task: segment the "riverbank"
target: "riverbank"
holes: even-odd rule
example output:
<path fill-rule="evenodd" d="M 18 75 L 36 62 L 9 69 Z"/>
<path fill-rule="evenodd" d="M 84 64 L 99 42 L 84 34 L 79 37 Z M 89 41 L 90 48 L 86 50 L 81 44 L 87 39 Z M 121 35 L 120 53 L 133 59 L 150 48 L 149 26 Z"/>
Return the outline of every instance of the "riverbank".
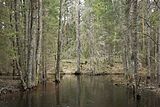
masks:
<path fill-rule="evenodd" d="M 3 96 L 17 92 L 20 92 L 21 88 L 20 84 L 20 80 L 15 80 L 7 79 L 3 80 L 5 79 L 0 79 L 0 97 L 2 100 Z"/>
<path fill-rule="evenodd" d="M 146 83 L 145 77 L 147 76 L 143 75 L 142 77 L 142 74 L 140 78 L 143 78 L 141 79 L 140 80 L 138 86 L 138 93 L 141 94 L 145 91 L 147 91 L 159 96 L 160 96 L 160 87 L 156 84 L 155 80 L 153 83 L 153 81 L 149 83 Z M 110 82 L 114 83 L 113 84 L 113 85 L 120 86 L 124 86 L 129 88 L 133 88 L 133 85 L 136 83 L 132 80 L 126 79 L 127 78 L 123 75 L 116 75 L 118 76 L 115 75 L 110 77 Z"/>

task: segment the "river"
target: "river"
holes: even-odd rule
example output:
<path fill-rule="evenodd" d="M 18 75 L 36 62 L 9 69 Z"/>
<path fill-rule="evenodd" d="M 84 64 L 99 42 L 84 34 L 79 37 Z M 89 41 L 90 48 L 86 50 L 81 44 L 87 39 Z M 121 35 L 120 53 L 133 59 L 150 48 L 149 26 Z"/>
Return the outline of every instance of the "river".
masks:
<path fill-rule="evenodd" d="M 137 101 L 138 100 L 135 100 L 132 94 L 132 91 L 126 87 L 122 86 L 116 86 L 111 83 L 106 76 L 93 76 L 95 77 L 89 76 L 64 76 L 61 81 L 60 84 L 55 84 L 54 82 L 50 82 L 44 83 L 37 88 L 36 90 L 26 92 L 18 93 L 9 96 L 3 99 L 3 101 L 0 101 L 0 107 L 160 107 L 160 97 L 155 95 L 152 93 L 145 91 L 141 95 L 141 99 Z"/>

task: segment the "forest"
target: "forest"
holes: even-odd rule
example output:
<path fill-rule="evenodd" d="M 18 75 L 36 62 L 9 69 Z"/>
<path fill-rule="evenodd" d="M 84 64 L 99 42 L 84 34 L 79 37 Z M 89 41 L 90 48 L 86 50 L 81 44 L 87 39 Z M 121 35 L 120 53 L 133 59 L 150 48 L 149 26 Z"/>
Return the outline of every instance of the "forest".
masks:
<path fill-rule="evenodd" d="M 0 107 L 76 107 L 145 107 L 159 107 L 160 103 L 160 0 L 0 0 Z"/>

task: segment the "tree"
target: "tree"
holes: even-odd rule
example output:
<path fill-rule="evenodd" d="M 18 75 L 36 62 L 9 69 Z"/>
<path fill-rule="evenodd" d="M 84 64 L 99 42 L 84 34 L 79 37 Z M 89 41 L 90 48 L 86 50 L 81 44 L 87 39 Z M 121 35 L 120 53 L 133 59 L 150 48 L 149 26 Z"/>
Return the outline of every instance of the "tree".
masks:
<path fill-rule="evenodd" d="M 58 31 L 58 35 L 57 39 L 58 37 L 57 42 L 57 52 L 56 65 L 56 75 L 55 73 L 56 78 L 55 78 L 58 83 L 60 80 L 60 62 L 61 56 L 60 58 L 61 50 L 61 45 L 62 31 L 62 5 L 63 1 L 61 0 L 60 0 L 60 4 L 59 15 L 59 26 Z"/>
<path fill-rule="evenodd" d="M 138 4 L 137 0 L 133 0 L 132 3 L 133 9 L 132 22 L 130 23 L 132 23 L 131 27 L 132 29 L 131 33 L 133 42 L 132 51 L 132 55 L 131 59 L 133 62 L 133 69 L 134 73 L 135 85 L 135 91 L 137 95 L 138 83 L 138 56 L 137 58 L 138 53 L 138 49 L 137 44 L 138 46 L 137 30 L 137 15 L 138 17 L 137 8 L 137 4 L 138 6 L 137 2 Z"/>
<path fill-rule="evenodd" d="M 80 35 L 80 0 L 76 0 L 76 35 L 77 49 L 77 72 L 76 70 L 75 74 L 80 74 L 80 64 L 81 52 L 81 48 Z"/>
<path fill-rule="evenodd" d="M 157 75 L 158 81 L 158 85 L 160 85 L 160 24 L 159 24 L 158 29 L 158 58 L 157 56 L 158 60 L 158 64 Z M 160 7 L 156 7 L 158 8 L 158 12 L 160 12 Z M 160 16 L 159 18 L 159 23 L 160 23 Z M 160 4 L 159 2 L 158 4 Z"/>

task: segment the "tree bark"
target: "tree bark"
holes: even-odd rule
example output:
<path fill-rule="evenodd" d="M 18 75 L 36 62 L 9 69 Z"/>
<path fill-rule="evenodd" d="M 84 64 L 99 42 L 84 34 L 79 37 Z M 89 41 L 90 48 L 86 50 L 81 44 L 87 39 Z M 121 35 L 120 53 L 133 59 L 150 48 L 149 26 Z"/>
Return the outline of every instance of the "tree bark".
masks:
<path fill-rule="evenodd" d="M 81 53 L 81 49 L 80 36 L 80 0 L 76 0 L 76 34 L 77 48 L 77 71 L 74 73 L 79 74 L 80 74 L 80 61 Z"/>
<path fill-rule="evenodd" d="M 40 67 L 40 62 L 42 50 L 41 51 L 42 47 L 42 0 L 38 0 L 38 31 L 37 40 L 37 44 L 36 49 L 37 47 L 36 52 L 36 84 L 38 84 L 39 77 Z"/>
<path fill-rule="evenodd" d="M 60 0 L 60 4 L 59 15 L 59 27 L 58 32 L 57 45 L 57 54 L 56 63 L 56 67 L 55 80 L 58 82 L 60 82 L 60 63 L 61 57 L 60 59 L 61 55 L 61 44 L 62 30 L 62 5 L 63 1 L 61 0 Z"/>
<path fill-rule="evenodd" d="M 137 32 L 137 15 L 138 17 L 137 8 L 137 2 L 138 4 L 137 0 L 132 0 L 133 5 L 133 9 L 132 22 L 132 34 L 131 32 L 133 41 L 132 53 L 133 67 L 134 74 L 135 84 L 135 91 L 137 95 L 138 83 L 137 85 L 138 81 L 138 73 L 137 75 L 138 71 L 138 59 L 137 55 L 138 53 L 138 49 L 137 44 L 138 46 Z"/>
<path fill-rule="evenodd" d="M 157 62 L 158 60 L 158 64 L 157 67 L 158 65 L 157 72 L 157 77 L 159 87 L 160 85 L 160 25 L 159 23 L 158 30 L 158 54 L 157 59 L 158 57 Z M 158 12 L 160 12 L 160 8 L 158 8 Z M 160 18 L 159 16 L 159 20 L 160 22 Z M 159 2 L 159 4 L 160 4 L 160 3 Z"/>
<path fill-rule="evenodd" d="M 127 6 L 125 14 L 126 14 L 126 31 L 127 29 L 126 36 L 125 35 L 124 40 L 127 42 L 124 42 L 124 49 L 125 47 L 124 52 L 124 56 L 125 64 L 124 62 L 125 70 L 128 77 L 129 75 L 127 74 L 130 74 L 132 70 L 131 69 L 131 54 L 132 48 L 130 47 L 132 47 L 131 32 L 131 26 L 130 28 L 131 24 L 130 26 L 131 17 L 132 13 L 131 12 L 132 7 L 131 6 L 131 1 L 129 0 L 127 0 L 127 5 L 126 3 Z"/>
<path fill-rule="evenodd" d="M 150 78 L 151 74 L 151 39 L 150 41 L 151 34 L 151 30 L 149 26 L 147 30 L 148 32 L 148 36 L 150 37 L 147 37 L 147 60 L 148 70 L 148 74 L 147 74 Z M 150 0 L 148 0 L 147 3 L 148 12 L 147 17 L 149 21 L 148 23 L 150 27 L 150 17 L 151 11 L 150 6 L 151 8 L 150 4 L 151 6 Z"/>
<path fill-rule="evenodd" d="M 30 88 L 31 88 L 37 85 L 36 82 L 36 66 L 35 68 L 36 64 L 35 66 L 36 62 L 36 42 L 37 26 L 37 12 L 38 14 L 37 10 L 38 12 L 37 7 L 37 0 L 30 0 L 30 12 L 29 14 L 30 18 L 29 22 L 30 20 L 29 29 L 29 37 L 28 46 L 29 44 L 28 53 L 28 84 L 27 84 L 29 89 Z"/>

